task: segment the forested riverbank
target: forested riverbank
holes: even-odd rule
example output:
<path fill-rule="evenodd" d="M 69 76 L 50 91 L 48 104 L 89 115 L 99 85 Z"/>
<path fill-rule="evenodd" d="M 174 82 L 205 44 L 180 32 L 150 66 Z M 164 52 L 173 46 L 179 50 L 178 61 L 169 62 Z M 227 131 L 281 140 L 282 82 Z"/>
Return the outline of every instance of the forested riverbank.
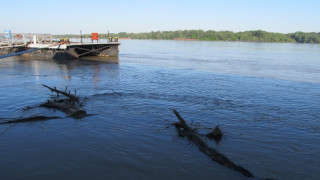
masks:
<path fill-rule="evenodd" d="M 210 30 L 206 31 L 202 30 L 178 30 L 176 31 L 156 31 L 141 33 L 129 33 L 125 32 L 115 33 L 110 33 L 109 36 L 122 38 L 143 39 L 169 40 L 178 39 L 196 39 L 206 41 L 232 41 L 255 42 L 273 42 L 296 43 L 320 43 L 320 32 L 298 32 L 285 34 L 281 33 L 268 32 L 260 30 L 239 32 L 225 31 L 218 31 Z M 56 37 L 74 37 L 79 38 L 81 35 L 56 35 Z M 106 37 L 109 35 L 103 33 L 99 35 L 102 37 Z M 88 34 L 86 34 L 82 37 L 91 36 Z"/>

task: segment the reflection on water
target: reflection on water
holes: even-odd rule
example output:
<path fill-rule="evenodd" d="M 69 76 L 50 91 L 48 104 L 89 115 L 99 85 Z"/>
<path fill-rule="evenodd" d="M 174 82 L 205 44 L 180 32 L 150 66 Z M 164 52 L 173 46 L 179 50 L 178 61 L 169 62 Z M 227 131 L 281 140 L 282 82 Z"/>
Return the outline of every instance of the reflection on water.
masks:
<path fill-rule="evenodd" d="M 234 161 L 249 170 L 255 175 L 262 178 L 289 179 L 315 179 L 320 176 L 319 155 L 320 144 L 319 107 L 320 90 L 319 75 L 319 46 L 312 45 L 259 43 L 150 41 L 122 41 L 119 58 L 96 58 L 92 57 L 78 60 L 45 60 L 20 57 L 13 57 L 0 60 L 0 120 L 36 115 L 59 116 L 63 119 L 0 126 L 0 179 L 132 179 L 214 179 L 247 179 L 240 174 L 213 162 L 187 141 L 178 137 L 174 127 L 166 127 L 177 120 L 171 109 L 176 108 L 186 120 L 203 133 L 219 124 L 225 135 L 219 145 L 209 142 L 210 146 L 215 147 Z M 72 90 L 76 89 L 87 112 L 95 115 L 78 120 L 68 117 L 62 112 L 50 110 L 37 106 L 47 100 L 53 94 L 40 84 L 45 84 L 63 89 L 67 86 Z"/>
<path fill-rule="evenodd" d="M 89 60 L 98 61 L 106 63 L 119 64 L 119 57 L 115 57 L 101 56 L 89 56 L 81 58 L 81 60 Z"/>

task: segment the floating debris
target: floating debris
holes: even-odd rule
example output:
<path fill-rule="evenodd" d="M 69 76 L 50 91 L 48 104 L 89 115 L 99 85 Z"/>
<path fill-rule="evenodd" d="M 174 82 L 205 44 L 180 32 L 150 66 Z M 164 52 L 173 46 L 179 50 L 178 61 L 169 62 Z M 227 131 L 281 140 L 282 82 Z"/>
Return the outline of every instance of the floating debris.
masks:
<path fill-rule="evenodd" d="M 82 106 L 79 102 L 79 98 L 76 95 L 76 89 L 74 95 L 69 92 L 71 91 L 67 89 L 67 86 L 65 90 L 66 91 L 61 91 L 56 88 L 57 87 L 52 88 L 46 85 L 42 84 L 45 87 L 49 89 L 53 92 L 56 92 L 58 97 L 59 96 L 59 94 L 61 94 L 67 97 L 67 99 L 60 99 L 56 98 L 52 100 L 49 100 L 41 105 L 41 106 L 49 108 L 52 108 L 60 110 L 64 112 L 70 116 L 74 118 L 82 118 L 88 116 L 88 115 L 84 109 L 80 108 Z"/>
<path fill-rule="evenodd" d="M 23 122 L 28 122 L 41 121 L 53 119 L 59 119 L 62 117 L 51 116 L 53 117 L 47 116 L 29 116 L 31 117 L 23 118 L 16 119 L 10 120 L 8 120 L 0 122 L 0 124 L 18 123 Z"/>
<path fill-rule="evenodd" d="M 239 172 L 243 174 L 244 176 L 254 178 L 255 176 L 250 172 L 246 169 L 239 165 L 238 165 L 233 162 L 227 157 L 221 153 L 214 149 L 208 146 L 206 142 L 202 139 L 200 134 L 197 131 L 197 130 L 188 126 L 185 121 L 176 110 L 173 110 L 174 114 L 175 114 L 179 121 L 173 124 L 177 130 L 180 136 L 186 137 L 189 141 L 193 142 L 196 146 L 198 146 L 199 150 L 211 158 L 212 160 L 217 162 L 222 165 Z M 217 133 L 212 133 L 215 134 Z"/>
<path fill-rule="evenodd" d="M 223 134 L 220 128 L 219 129 L 219 125 L 217 125 L 211 132 L 205 135 L 205 137 L 209 138 L 211 140 L 215 140 L 217 144 L 219 143 L 222 138 Z"/>

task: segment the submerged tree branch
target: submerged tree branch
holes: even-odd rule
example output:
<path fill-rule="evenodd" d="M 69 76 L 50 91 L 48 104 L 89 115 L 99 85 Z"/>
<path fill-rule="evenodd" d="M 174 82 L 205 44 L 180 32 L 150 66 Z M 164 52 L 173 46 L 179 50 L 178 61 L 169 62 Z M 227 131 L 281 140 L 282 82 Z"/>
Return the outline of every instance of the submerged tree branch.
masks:
<path fill-rule="evenodd" d="M 70 94 L 70 90 L 69 93 L 58 90 L 56 88 L 52 88 L 46 85 L 42 84 L 43 86 L 49 89 L 53 92 L 55 92 L 59 94 L 61 94 L 65 96 L 70 98 L 72 100 L 77 101 L 78 99 L 79 98 L 74 95 Z"/>
<path fill-rule="evenodd" d="M 58 109 L 64 112 L 72 117 L 77 118 L 82 118 L 87 116 L 87 114 L 85 110 L 81 109 L 75 105 L 71 104 L 64 100 L 56 101 L 55 99 L 54 101 L 48 100 L 48 101 L 42 104 L 41 105 L 41 106 L 49 108 L 53 108 Z"/>
<path fill-rule="evenodd" d="M 181 136 L 185 137 L 192 142 L 197 146 L 198 146 L 199 150 L 211 158 L 212 160 L 217 162 L 222 165 L 239 172 L 243 174 L 244 176 L 249 177 L 255 177 L 253 174 L 246 169 L 241 166 L 236 164 L 233 162 L 227 157 L 221 153 L 214 149 L 208 146 L 206 142 L 202 139 L 200 134 L 198 134 L 197 130 L 192 128 L 187 125 L 185 121 L 177 111 L 173 109 L 174 114 L 175 114 L 179 121 L 179 122 L 173 124 L 176 128 L 178 132 Z"/>
<path fill-rule="evenodd" d="M 0 124 L 18 123 L 23 122 L 41 121 L 52 119 L 59 119 L 62 117 L 57 117 L 53 116 L 53 117 L 48 116 L 50 117 L 46 116 L 30 116 L 32 117 L 22 118 L 16 119 L 4 121 L 2 122 L 0 122 Z"/>

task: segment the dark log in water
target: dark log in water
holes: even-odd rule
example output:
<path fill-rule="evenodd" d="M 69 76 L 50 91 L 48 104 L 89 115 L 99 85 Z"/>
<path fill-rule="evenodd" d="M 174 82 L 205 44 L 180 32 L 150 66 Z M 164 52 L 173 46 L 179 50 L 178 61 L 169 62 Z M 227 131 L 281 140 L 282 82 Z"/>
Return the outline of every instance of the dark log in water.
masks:
<path fill-rule="evenodd" d="M 17 123 L 24 122 L 42 121 L 46 120 L 55 119 L 59 119 L 62 117 L 54 117 L 56 116 L 51 117 L 45 116 L 32 116 L 30 117 L 17 119 L 9 120 L 1 122 L 0 123 L 1 124 Z"/>
<path fill-rule="evenodd" d="M 76 96 L 76 92 L 75 90 L 75 95 L 70 94 L 70 90 L 67 94 L 67 88 L 66 86 L 65 92 L 59 90 L 54 87 L 55 88 L 52 88 L 46 85 L 42 84 L 45 87 L 49 89 L 53 92 L 56 92 L 58 96 L 60 94 L 61 94 L 69 98 L 70 99 L 58 99 L 60 100 L 55 99 L 52 101 L 53 100 L 49 100 L 45 103 L 41 104 L 41 106 L 49 108 L 54 108 L 60 110 L 64 112 L 70 116 L 76 118 L 82 118 L 88 116 L 88 115 L 85 110 L 84 110 L 77 106 L 79 98 L 77 97 Z"/>
<path fill-rule="evenodd" d="M 56 88 L 52 88 L 46 85 L 42 84 L 43 86 L 49 89 L 53 92 L 56 92 L 57 94 L 61 94 L 65 96 L 70 98 L 72 100 L 77 101 L 78 99 L 79 98 L 74 95 L 70 94 L 70 90 L 69 93 L 58 90 Z"/>
<path fill-rule="evenodd" d="M 199 150 L 208 156 L 214 161 L 218 162 L 220 164 L 229 168 L 237 171 L 243 174 L 244 176 L 249 177 L 254 177 L 254 175 L 247 170 L 241 166 L 236 164 L 233 162 L 227 157 L 216 150 L 212 148 L 208 147 L 207 143 L 202 139 L 200 134 L 198 134 L 197 130 L 192 128 L 187 125 L 185 121 L 176 110 L 173 110 L 174 113 L 179 120 L 179 122 L 173 124 L 176 128 L 179 134 L 180 135 L 187 138 L 191 141 L 197 146 L 198 146 Z"/>
<path fill-rule="evenodd" d="M 41 104 L 41 106 L 49 108 L 52 108 L 60 110 L 64 112 L 70 116 L 76 118 L 82 118 L 88 116 L 85 110 L 81 109 L 72 103 L 71 103 L 67 100 L 61 99 L 63 100 L 52 100 L 54 101 L 49 100 L 45 103 Z"/>

